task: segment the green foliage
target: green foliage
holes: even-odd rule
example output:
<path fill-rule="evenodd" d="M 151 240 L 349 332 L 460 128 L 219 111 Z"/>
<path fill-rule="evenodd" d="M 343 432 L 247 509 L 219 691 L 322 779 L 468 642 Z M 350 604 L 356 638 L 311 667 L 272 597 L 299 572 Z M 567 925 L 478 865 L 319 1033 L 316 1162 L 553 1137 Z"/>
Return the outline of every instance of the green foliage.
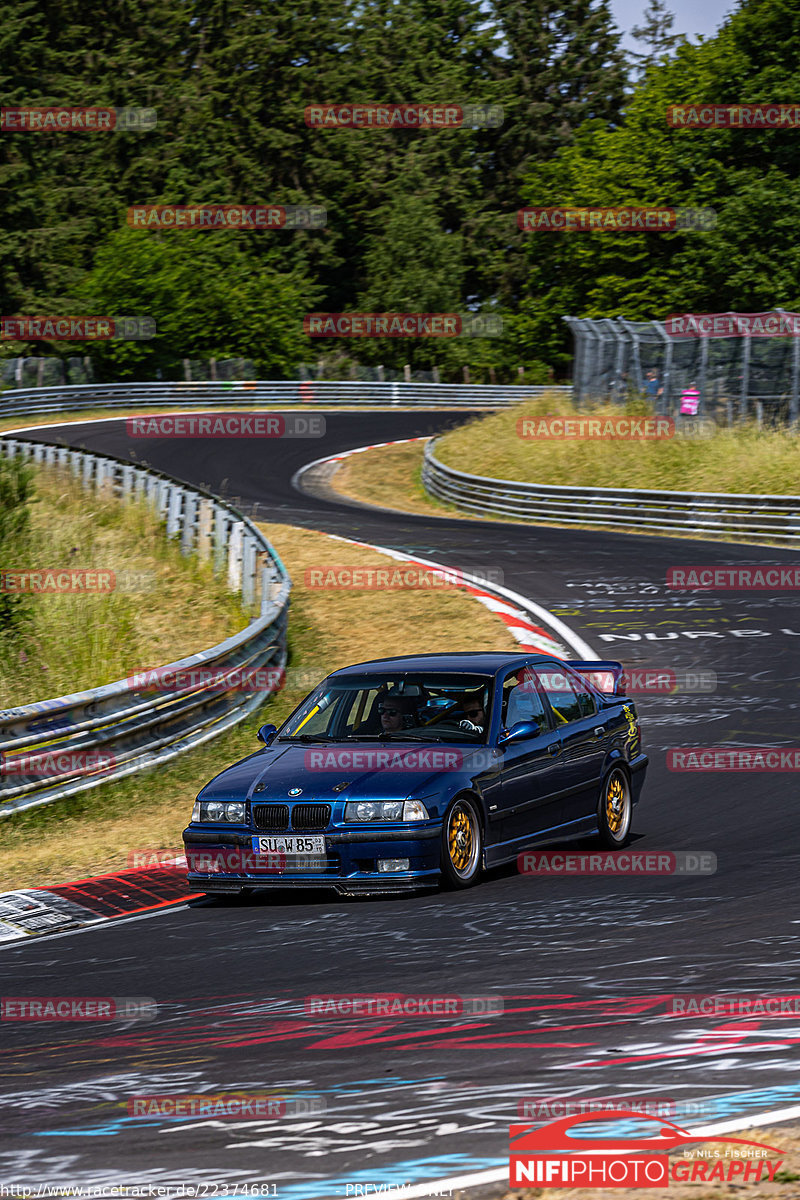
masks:
<path fill-rule="evenodd" d="M 242 357 L 254 360 L 266 377 L 288 374 L 303 354 L 302 318 L 306 308 L 303 295 L 315 295 L 315 289 L 297 273 L 296 277 L 274 270 L 267 255 L 250 254 L 241 242 L 244 236 L 273 237 L 271 233 L 244 235 L 232 231 L 184 230 L 153 232 L 125 229 L 114 232 L 97 252 L 95 266 L 77 291 L 88 311 L 154 317 L 159 334 L 153 340 L 100 342 L 92 354 L 108 378 L 152 378 L 159 369 L 165 378 L 182 378 L 181 358 Z"/>
<path fill-rule="evenodd" d="M 629 103 L 624 126 L 614 130 L 600 122 L 583 124 L 569 147 L 549 161 L 536 163 L 525 180 L 525 200 L 528 205 L 608 205 L 712 207 L 718 215 L 717 227 L 709 232 L 655 233 L 539 233 L 528 235 L 528 273 L 520 313 L 525 325 L 524 345 L 536 345 L 552 363 L 566 364 L 572 343 L 560 318 L 563 313 L 591 317 L 623 315 L 631 319 L 663 318 L 679 312 L 758 311 L 775 307 L 795 309 L 800 301 L 800 251 L 796 236 L 800 202 L 795 181 L 800 170 L 800 149 L 794 130 L 699 129 L 671 128 L 666 121 L 667 106 L 705 102 L 791 101 L 799 86 L 800 13 L 775 0 L 744 3 L 714 38 L 697 45 L 681 44 L 673 57 L 651 65 Z"/>
<path fill-rule="evenodd" d="M 511 376 L 520 360 L 518 347 L 508 340 L 441 342 L 394 340 L 381 344 L 311 341 L 301 335 L 304 312 L 377 310 L 464 311 L 477 307 L 512 314 L 520 288 L 523 244 L 512 228 L 521 177 L 528 164 L 566 144 L 585 119 L 618 120 L 624 81 L 617 41 L 604 0 L 571 0 L 558 8 L 548 0 L 407 0 L 281 0 L 257 7 L 242 0 L 166 0 L 155 8 L 144 0 L 104 0 L 89 12 L 76 0 L 8 0 L 0 33 L 0 88 L 6 105 L 108 105 L 156 108 L 158 125 L 144 133 L 10 133 L 0 138 L 0 187 L 4 196 L 0 238 L 0 310 L 6 313 L 77 315 L 151 315 L 159 328 L 158 342 L 86 346 L 6 343 L 8 354 L 89 352 L 106 377 L 175 375 L 183 357 L 254 357 L 269 374 L 290 373 L 298 362 L 332 350 L 394 368 L 440 364 L 444 377 L 481 362 Z M 173 232 L 151 235 L 125 230 L 125 209 L 141 203 L 255 203 L 324 204 L 329 214 L 327 229 L 290 232 Z M 367 102 L 502 104 L 507 118 L 501 129 L 383 131 L 309 128 L 303 112 L 311 104 Z"/>

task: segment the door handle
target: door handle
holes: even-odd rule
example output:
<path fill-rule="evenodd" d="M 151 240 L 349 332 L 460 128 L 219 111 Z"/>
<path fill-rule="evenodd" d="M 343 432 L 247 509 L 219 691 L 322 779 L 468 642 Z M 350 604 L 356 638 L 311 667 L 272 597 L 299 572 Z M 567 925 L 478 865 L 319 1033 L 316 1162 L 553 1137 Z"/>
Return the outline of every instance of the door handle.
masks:
<path fill-rule="evenodd" d="M 594 728 L 594 735 L 598 738 L 603 736 L 606 731 L 605 726 L 599 726 Z"/>
<path fill-rule="evenodd" d="M 561 741 L 556 741 L 547 745 L 548 752 L 551 756 L 555 756 L 560 752 L 561 746 Z"/>

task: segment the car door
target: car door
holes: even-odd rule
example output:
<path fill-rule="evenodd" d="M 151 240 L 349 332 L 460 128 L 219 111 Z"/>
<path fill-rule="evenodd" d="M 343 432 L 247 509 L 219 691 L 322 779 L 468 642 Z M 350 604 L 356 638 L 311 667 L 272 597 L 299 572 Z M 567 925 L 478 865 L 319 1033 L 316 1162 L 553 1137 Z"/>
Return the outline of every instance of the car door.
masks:
<path fill-rule="evenodd" d="M 603 711 L 598 709 L 595 698 L 578 675 L 565 668 L 552 669 L 540 666 L 534 670 L 549 705 L 562 746 L 560 758 L 562 765 L 562 818 L 568 825 L 584 821 L 596 812 L 603 770 L 611 734 Z"/>
<path fill-rule="evenodd" d="M 520 721 L 536 721 L 540 732 L 534 736 L 499 746 L 496 774 L 483 787 L 487 803 L 489 827 L 486 854 L 488 863 L 498 862 L 524 847 L 536 835 L 558 827 L 563 818 L 557 794 L 560 789 L 559 773 L 561 746 L 560 735 L 554 731 L 552 719 L 537 683 L 526 669 L 509 671 L 498 691 L 496 702 L 501 704 L 500 729 L 507 730 Z"/>

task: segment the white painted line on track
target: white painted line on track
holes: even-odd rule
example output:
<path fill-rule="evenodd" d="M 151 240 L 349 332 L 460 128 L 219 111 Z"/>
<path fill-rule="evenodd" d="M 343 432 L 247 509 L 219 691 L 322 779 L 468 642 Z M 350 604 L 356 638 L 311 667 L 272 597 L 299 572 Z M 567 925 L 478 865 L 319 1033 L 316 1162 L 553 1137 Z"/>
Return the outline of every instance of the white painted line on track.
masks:
<path fill-rule="evenodd" d="M 494 611 L 504 620 L 512 635 L 524 645 L 526 632 L 525 613 L 533 615 L 561 637 L 581 659 L 598 659 L 598 655 L 575 631 L 541 605 L 516 592 L 497 584 L 487 585 L 481 580 L 461 570 L 463 580 L 487 595 L 475 597 Z M 353 448 L 335 455 L 319 458 L 301 467 L 295 474 L 292 480 L 293 486 L 308 471 L 315 467 L 331 462 L 337 462 L 351 456 L 371 449 L 420 441 L 428 441 L 429 437 L 417 437 L 388 442 Z M 328 536 L 380 552 L 395 558 L 427 565 L 444 572 L 452 572 L 454 568 L 429 560 L 406 554 L 386 547 L 330 534 Z M 556 646 L 540 643 L 536 648 L 552 654 Z M 513 609 L 503 605 L 491 597 L 501 597 L 512 603 Z M 508 620 L 516 616 L 523 616 L 522 622 Z M 376 511 L 380 511 L 380 506 L 374 506 Z M 528 643 L 525 648 L 534 648 Z M 420 514 L 408 513 L 412 517 Z"/>
<path fill-rule="evenodd" d="M 457 570 L 461 579 L 468 585 L 468 590 L 474 589 L 487 595 L 498 594 L 514 604 L 515 618 L 510 617 L 508 607 L 502 606 L 496 611 L 514 637 L 523 642 L 523 633 L 529 638 L 536 637 L 534 642 L 529 641 L 524 648 L 552 654 L 556 643 L 546 635 L 543 639 L 539 631 L 534 632 L 526 617 L 526 613 L 533 615 L 561 636 L 581 659 L 597 659 L 598 655 L 576 632 L 542 606 L 522 595 L 497 583 L 487 584 L 482 580 L 460 569 L 432 560 L 341 535 L 327 533 L 329 538 L 377 551 L 398 560 L 416 563 L 450 575 Z M 475 596 L 480 601 L 482 596 Z"/>
<path fill-rule="evenodd" d="M 152 911 L 136 914 L 102 918 L 73 929 L 22 938 L 0 944 L 0 953 L 13 949 L 17 950 L 24 947 L 49 945 L 53 940 L 83 934 L 105 930 L 120 925 L 167 915 L 188 906 L 188 901 L 178 901 L 171 905 L 163 905 Z"/>
<path fill-rule="evenodd" d="M 419 1200 L 457 1189 L 464 1189 L 509 1181 L 509 1166 L 505 1163 L 502 1167 L 451 1177 L 433 1179 L 410 1187 L 396 1187 L 396 1194 L 407 1200 Z M 781 1123 L 800 1118 L 800 1104 L 784 1108 L 725 1121 L 686 1131 L 700 1138 Z"/>

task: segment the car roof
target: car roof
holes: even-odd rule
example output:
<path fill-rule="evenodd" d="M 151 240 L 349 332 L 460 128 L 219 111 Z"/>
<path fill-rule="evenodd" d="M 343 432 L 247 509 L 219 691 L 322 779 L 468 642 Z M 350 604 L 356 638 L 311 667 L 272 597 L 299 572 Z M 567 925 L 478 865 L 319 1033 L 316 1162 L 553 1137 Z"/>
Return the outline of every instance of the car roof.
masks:
<path fill-rule="evenodd" d="M 495 674 L 509 667 L 518 666 L 537 660 L 547 662 L 562 661 L 546 654 L 523 654 L 511 652 L 456 652 L 409 655 L 372 660 L 339 669 L 331 674 L 341 676 L 352 674 L 370 674 L 389 669 L 416 672 L 431 670 L 468 671 L 486 674 Z"/>

